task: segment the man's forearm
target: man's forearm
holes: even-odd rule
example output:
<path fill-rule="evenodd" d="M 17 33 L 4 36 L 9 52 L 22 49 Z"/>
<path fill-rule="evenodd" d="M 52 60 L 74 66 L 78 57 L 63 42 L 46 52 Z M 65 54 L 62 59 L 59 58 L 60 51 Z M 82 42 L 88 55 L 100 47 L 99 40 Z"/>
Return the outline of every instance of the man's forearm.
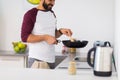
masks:
<path fill-rule="evenodd" d="M 29 43 L 33 43 L 43 41 L 45 40 L 45 36 L 43 35 L 38 35 L 30 34 L 27 39 L 28 44 Z"/>

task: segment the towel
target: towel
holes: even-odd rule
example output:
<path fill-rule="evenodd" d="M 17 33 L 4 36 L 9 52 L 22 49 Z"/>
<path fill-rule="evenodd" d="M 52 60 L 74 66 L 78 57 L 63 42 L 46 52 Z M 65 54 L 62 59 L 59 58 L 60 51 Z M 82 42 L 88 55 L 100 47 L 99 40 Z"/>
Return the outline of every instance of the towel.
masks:
<path fill-rule="evenodd" d="M 35 61 L 33 62 L 35 63 L 33 63 L 31 68 L 44 69 L 50 69 L 50 68 L 47 62 Z"/>

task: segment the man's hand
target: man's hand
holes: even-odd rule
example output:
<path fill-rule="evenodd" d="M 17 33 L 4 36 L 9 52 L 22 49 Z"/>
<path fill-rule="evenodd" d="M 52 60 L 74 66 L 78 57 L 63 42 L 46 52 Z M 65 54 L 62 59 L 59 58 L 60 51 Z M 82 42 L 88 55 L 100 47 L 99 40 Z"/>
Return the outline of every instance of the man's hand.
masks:
<path fill-rule="evenodd" d="M 50 35 L 44 35 L 45 37 L 45 41 L 49 44 L 57 44 L 57 42 L 56 38 Z"/>
<path fill-rule="evenodd" d="M 60 28 L 59 31 L 63 34 L 70 37 L 71 35 L 72 37 L 72 31 L 70 29 L 64 28 Z"/>

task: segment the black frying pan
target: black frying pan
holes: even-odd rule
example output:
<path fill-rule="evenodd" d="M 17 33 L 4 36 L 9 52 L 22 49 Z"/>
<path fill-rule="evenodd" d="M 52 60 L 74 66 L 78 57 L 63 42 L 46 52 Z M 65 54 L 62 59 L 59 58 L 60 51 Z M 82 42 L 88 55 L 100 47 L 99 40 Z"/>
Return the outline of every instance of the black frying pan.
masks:
<path fill-rule="evenodd" d="M 85 47 L 88 43 L 89 42 L 85 40 L 81 41 L 79 40 L 72 42 L 69 40 L 62 40 L 64 41 L 58 40 L 58 43 L 62 42 L 66 47 L 73 48 L 81 48 Z"/>

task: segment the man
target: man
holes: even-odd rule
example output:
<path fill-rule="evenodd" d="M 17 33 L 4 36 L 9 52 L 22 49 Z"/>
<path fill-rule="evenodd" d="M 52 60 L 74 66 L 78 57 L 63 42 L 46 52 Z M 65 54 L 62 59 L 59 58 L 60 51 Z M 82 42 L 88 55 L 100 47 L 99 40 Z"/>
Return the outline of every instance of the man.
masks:
<path fill-rule="evenodd" d="M 42 61 L 47 62 L 50 68 L 52 69 L 54 68 L 55 56 L 54 48 L 54 44 L 57 44 L 57 42 L 56 38 L 60 37 L 63 34 L 67 36 L 71 36 L 72 35 L 72 31 L 69 29 L 63 28 L 59 28 L 61 29 L 57 30 L 56 23 L 56 17 L 53 11 L 52 10 L 53 5 L 54 7 L 55 1 L 56 0 L 41 0 L 39 4 L 36 8 L 33 8 L 27 12 L 26 13 L 24 16 L 23 22 L 22 25 L 21 34 L 21 38 L 23 42 L 28 42 L 29 44 L 29 56 L 28 67 L 31 67 L 33 63 L 37 60 L 38 61 Z"/>

